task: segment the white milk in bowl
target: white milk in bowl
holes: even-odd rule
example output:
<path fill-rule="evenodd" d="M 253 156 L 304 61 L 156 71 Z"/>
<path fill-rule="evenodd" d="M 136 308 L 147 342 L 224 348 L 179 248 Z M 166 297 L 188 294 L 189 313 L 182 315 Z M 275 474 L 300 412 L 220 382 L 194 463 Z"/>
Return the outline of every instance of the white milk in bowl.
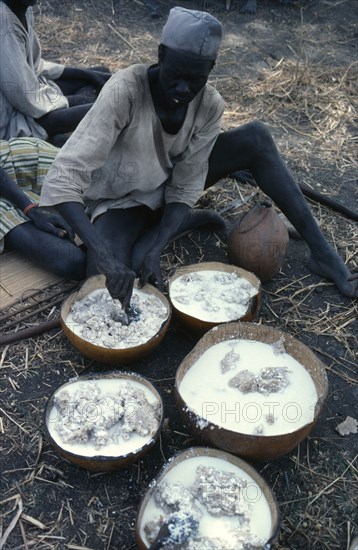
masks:
<path fill-rule="evenodd" d="M 313 421 L 317 396 L 316 387 L 309 373 L 301 363 L 287 353 L 281 340 L 269 345 L 259 341 L 240 339 L 233 339 L 218 343 L 206 349 L 196 362 L 190 367 L 182 379 L 178 388 L 179 394 L 184 401 L 188 410 L 198 416 L 198 427 L 203 428 L 211 424 L 236 432 L 249 435 L 272 436 L 293 432 Z"/>
<path fill-rule="evenodd" d="M 243 469 L 223 458 L 212 456 L 193 456 L 174 464 L 152 488 L 152 493 L 143 512 L 139 529 L 141 538 L 148 546 L 153 543 L 163 522 L 169 519 L 171 514 L 189 514 L 198 527 L 182 547 L 191 550 L 241 550 L 249 544 L 253 547 L 262 548 L 272 534 L 272 519 L 270 507 L 266 497 L 258 483 Z"/>

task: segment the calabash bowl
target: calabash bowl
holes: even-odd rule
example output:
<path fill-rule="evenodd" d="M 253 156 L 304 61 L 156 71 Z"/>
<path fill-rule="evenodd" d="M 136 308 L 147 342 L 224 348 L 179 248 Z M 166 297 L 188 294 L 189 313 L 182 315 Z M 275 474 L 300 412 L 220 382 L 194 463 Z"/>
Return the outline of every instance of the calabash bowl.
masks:
<path fill-rule="evenodd" d="M 292 336 L 272 327 L 250 323 L 235 322 L 213 328 L 202 337 L 193 349 L 184 359 L 177 370 L 175 381 L 175 396 L 178 409 L 183 421 L 196 440 L 202 444 L 216 447 L 252 461 L 263 461 L 275 459 L 289 452 L 307 437 L 319 418 L 328 390 L 328 384 L 325 366 L 320 360 L 308 347 Z M 252 340 L 272 344 L 282 339 L 286 352 L 299 362 L 308 373 L 315 386 L 317 395 L 312 421 L 291 432 L 277 435 L 253 435 L 227 429 L 199 416 L 189 408 L 179 389 L 183 379 L 188 372 L 204 352 L 216 344 L 233 339 Z M 203 384 L 207 384 L 210 377 L 210 372 Z M 301 387 L 296 391 L 302 391 Z"/>
<path fill-rule="evenodd" d="M 84 298 L 89 294 L 96 290 L 106 288 L 105 283 L 105 278 L 102 274 L 88 278 L 79 289 L 66 298 L 62 305 L 60 314 L 61 324 L 63 331 L 72 344 L 82 353 L 86 356 L 99 362 L 111 364 L 128 364 L 141 359 L 150 354 L 162 341 L 169 326 L 171 315 L 171 307 L 169 302 L 162 292 L 153 286 L 148 284 L 141 288 L 142 292 L 158 297 L 164 305 L 167 311 L 167 315 L 156 334 L 144 343 L 126 348 L 109 348 L 89 342 L 74 332 L 67 320 L 73 305 Z"/>
<path fill-rule="evenodd" d="M 121 371 L 101 374 L 83 375 L 70 380 L 55 390 L 48 400 L 44 412 L 44 428 L 45 434 L 49 442 L 56 452 L 65 459 L 85 469 L 95 472 L 106 472 L 119 470 L 127 467 L 147 453 L 154 445 L 159 437 L 163 422 L 163 402 L 159 393 L 153 385 L 145 378 L 133 372 L 127 372 Z M 118 442 L 118 455 L 116 451 L 113 456 L 108 456 L 108 454 L 100 453 L 89 456 L 88 455 L 70 451 L 68 448 L 64 448 L 60 438 L 54 431 L 56 421 L 60 412 L 54 409 L 55 405 L 54 403 L 56 395 L 64 389 L 73 388 L 75 383 L 93 381 L 99 383 L 104 380 L 108 380 L 114 384 L 116 381 L 133 382 L 142 386 L 143 391 L 149 391 L 153 396 L 153 401 L 157 400 L 159 405 L 158 414 L 158 427 L 153 435 L 141 445 L 130 452 L 121 452 L 121 444 Z M 76 404 L 72 399 L 67 406 L 72 408 L 66 411 L 68 414 L 74 412 Z M 102 411 L 102 405 L 98 406 L 96 403 L 94 410 L 97 417 Z"/>
<path fill-rule="evenodd" d="M 238 468 L 238 475 L 240 475 L 239 469 L 245 473 L 249 488 L 254 489 L 251 499 L 249 493 L 242 495 L 242 499 L 246 497 L 248 501 L 257 502 L 262 499 L 267 500 L 264 509 L 270 521 L 269 535 L 264 548 L 270 548 L 272 543 L 277 539 L 280 527 L 280 517 L 278 505 L 275 497 L 270 487 L 258 472 L 251 466 L 241 459 L 226 452 L 208 447 L 193 447 L 179 453 L 170 459 L 150 484 L 148 489 L 141 501 L 137 514 L 135 528 L 136 541 L 139 549 L 144 550 L 148 549 L 150 545 L 144 530 L 146 511 L 151 500 L 158 485 L 165 481 L 168 474 L 173 472 L 177 466 L 185 467 L 185 474 L 193 468 L 190 464 L 191 459 L 200 459 L 195 461 L 196 465 L 208 465 L 208 459 L 219 459 L 224 464 Z M 216 461 L 217 466 L 221 463 Z M 231 469 L 235 472 L 235 468 Z"/>
<path fill-rule="evenodd" d="M 251 321 L 259 310 L 261 302 L 261 282 L 254 274 L 239 267 L 221 262 L 203 262 L 178 268 L 168 281 L 169 293 L 169 298 L 176 316 L 185 327 L 199 335 L 201 335 L 212 328 L 222 323 L 220 322 L 200 319 L 194 315 L 186 313 L 180 309 L 176 303 L 173 303 L 173 299 L 171 289 L 173 282 L 179 277 L 192 274 L 196 272 L 215 271 L 227 273 L 236 273 L 240 278 L 244 279 L 250 283 L 255 287 L 256 291 L 255 295 L 250 299 L 245 313 L 240 315 L 231 321 L 237 321 L 246 322 Z"/>

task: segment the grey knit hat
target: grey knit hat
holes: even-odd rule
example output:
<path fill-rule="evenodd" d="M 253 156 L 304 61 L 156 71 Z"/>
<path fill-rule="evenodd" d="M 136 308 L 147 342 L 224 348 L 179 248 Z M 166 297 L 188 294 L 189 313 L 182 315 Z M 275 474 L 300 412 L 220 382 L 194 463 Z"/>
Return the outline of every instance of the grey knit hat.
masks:
<path fill-rule="evenodd" d="M 222 37 L 222 25 L 216 18 L 207 12 L 192 10 L 180 7 L 175 7 L 170 10 L 168 19 L 163 29 L 160 43 L 176 51 L 195 57 L 207 60 L 216 60 Z"/>

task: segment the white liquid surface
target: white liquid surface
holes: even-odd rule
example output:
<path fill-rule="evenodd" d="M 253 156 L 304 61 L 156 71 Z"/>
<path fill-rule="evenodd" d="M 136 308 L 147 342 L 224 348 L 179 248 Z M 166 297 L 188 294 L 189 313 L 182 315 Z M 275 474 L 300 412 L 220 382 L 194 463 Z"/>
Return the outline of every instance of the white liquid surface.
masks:
<path fill-rule="evenodd" d="M 144 436 L 135 433 L 131 433 L 128 439 L 118 438 L 118 442 L 103 446 L 99 449 L 89 443 L 71 443 L 63 442 L 56 428 L 60 414 L 57 408 L 53 405 L 47 420 L 47 427 L 52 437 L 57 444 L 65 450 L 83 456 L 115 456 L 126 455 L 139 449 L 152 440 L 152 435 Z M 158 401 L 157 397 L 144 385 L 139 382 L 126 379 L 104 379 L 96 380 L 78 381 L 68 385 L 62 389 L 67 391 L 72 398 L 78 389 L 88 389 L 91 385 L 95 384 L 100 387 L 103 396 L 115 396 L 117 391 L 127 383 L 134 387 L 144 392 L 147 400 L 151 405 L 155 405 Z M 107 412 L 100 406 L 95 408 L 93 415 L 93 419 L 94 423 L 101 419 L 101 415 Z M 71 401 L 69 404 L 69 410 L 71 410 Z"/>
<path fill-rule="evenodd" d="M 287 353 L 275 354 L 271 345 L 255 341 L 245 340 L 229 340 L 217 344 L 207 349 L 188 371 L 180 383 L 179 392 L 188 408 L 204 420 L 197 425 L 202 428 L 207 426 L 209 422 L 229 430 L 246 434 L 265 435 L 275 435 L 293 432 L 313 420 L 315 405 L 317 401 L 317 392 L 311 376 L 301 364 Z M 265 395 L 258 392 L 243 393 L 237 388 L 230 387 L 228 383 L 238 372 L 246 369 L 258 374 L 263 367 L 288 367 L 289 385 L 278 392 Z M 239 359 L 235 364 L 235 368 L 223 373 L 219 362 L 232 350 L 239 355 Z"/>
<path fill-rule="evenodd" d="M 236 320 L 245 315 L 249 306 L 250 299 L 257 294 L 257 288 L 246 279 L 241 277 L 235 272 L 228 273 L 223 271 L 208 270 L 194 272 L 180 276 L 173 281 L 170 286 L 170 298 L 174 307 L 178 310 L 193 317 L 204 321 L 215 322 L 224 322 Z"/>
<path fill-rule="evenodd" d="M 196 470 L 197 466 L 204 466 L 216 468 L 217 470 L 234 473 L 242 479 L 247 480 L 248 484 L 247 488 L 243 492 L 243 497 L 245 501 L 252 505 L 249 527 L 251 532 L 266 541 L 270 538 L 272 525 L 270 508 L 266 498 L 256 481 L 244 471 L 226 460 L 221 458 L 200 456 L 202 457 L 192 457 L 182 461 L 168 471 L 162 481 L 170 483 L 181 483 L 184 487 L 189 488 L 193 486 L 195 480 Z M 209 513 L 203 504 L 199 503 L 198 504 L 203 514 L 200 521 L 197 537 L 201 536 L 215 539 L 220 538 L 229 545 L 233 540 L 230 530 L 235 532 L 238 522 L 237 516 L 214 516 Z M 141 538 L 148 543 L 144 530 L 144 526 L 147 522 L 158 520 L 160 516 L 165 515 L 162 509 L 158 507 L 153 497 L 151 497 L 143 513 L 140 529 Z"/>

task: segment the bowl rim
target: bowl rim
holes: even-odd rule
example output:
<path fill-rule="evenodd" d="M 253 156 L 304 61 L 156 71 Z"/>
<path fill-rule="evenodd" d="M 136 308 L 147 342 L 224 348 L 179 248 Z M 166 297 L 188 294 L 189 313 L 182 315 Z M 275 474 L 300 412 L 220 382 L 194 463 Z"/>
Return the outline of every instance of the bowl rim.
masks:
<path fill-rule="evenodd" d="M 145 492 L 141 498 L 137 511 L 135 522 L 135 532 L 137 541 L 149 548 L 140 535 L 141 521 L 143 513 L 152 495 L 153 487 L 162 481 L 165 477 L 166 473 L 178 463 L 194 457 L 211 457 L 225 460 L 245 471 L 259 486 L 266 499 L 270 509 L 271 515 L 271 533 L 269 539 L 265 542 L 265 547 L 270 548 L 270 545 L 277 539 L 280 529 L 280 511 L 277 499 L 272 489 L 268 483 L 256 469 L 243 459 L 236 456 L 226 451 L 206 446 L 192 446 L 186 449 L 178 451 L 164 463 L 157 475 L 151 480 Z"/>
<path fill-rule="evenodd" d="M 47 400 L 43 413 L 43 424 L 46 437 L 52 446 L 60 452 L 64 452 L 69 460 L 79 458 L 85 463 L 94 461 L 104 463 L 127 459 L 134 457 L 143 452 L 147 447 L 151 447 L 157 440 L 163 427 L 164 417 L 164 402 L 160 393 L 150 380 L 144 376 L 131 371 L 107 371 L 103 373 L 96 373 L 81 375 L 71 378 L 56 388 L 50 395 Z M 52 436 L 49 429 L 47 420 L 53 406 L 53 400 L 56 393 L 68 385 L 81 381 L 88 381 L 106 379 L 112 378 L 134 380 L 146 386 L 153 394 L 157 399 L 160 405 L 160 416 L 158 426 L 153 436 L 145 443 L 140 447 L 125 454 L 111 455 L 82 455 L 68 450 L 62 447 Z"/>
<path fill-rule="evenodd" d="M 252 301 L 256 298 L 260 303 L 262 289 L 261 281 L 254 273 L 233 264 L 216 261 L 208 261 L 206 262 L 198 262 L 198 263 L 179 266 L 175 271 L 168 279 L 168 297 L 172 307 L 176 311 L 181 315 L 202 323 L 214 326 L 227 323 L 236 322 L 240 319 L 243 319 L 250 312 Z M 171 295 L 171 287 L 173 282 L 179 277 L 188 273 L 196 272 L 199 271 L 222 271 L 228 273 L 236 273 L 251 283 L 256 289 L 256 293 L 250 298 L 245 312 L 236 320 L 212 321 L 209 319 L 202 319 L 183 311 L 173 303 Z M 258 310 L 260 304 L 258 302 L 257 308 Z"/>
<path fill-rule="evenodd" d="M 176 397 L 178 396 L 185 405 L 186 413 L 193 419 L 205 420 L 207 424 L 202 430 L 202 432 L 213 429 L 222 430 L 233 436 L 244 436 L 249 440 L 256 441 L 259 437 L 264 442 L 273 442 L 287 436 L 293 437 L 309 426 L 313 425 L 317 420 L 328 393 L 328 379 L 324 363 L 319 359 L 309 347 L 293 336 L 277 328 L 261 324 L 235 321 L 233 322 L 219 325 L 208 331 L 197 343 L 182 361 L 178 367 L 176 372 L 174 384 L 174 392 Z M 198 414 L 188 406 L 185 400 L 180 393 L 180 385 L 183 379 L 194 363 L 188 366 L 179 383 L 179 377 L 187 364 L 195 354 L 205 340 L 208 340 L 212 334 L 217 333 L 220 337 L 222 332 L 233 330 L 237 327 L 245 327 L 244 330 L 255 330 L 261 327 L 269 329 L 274 334 L 287 338 L 288 342 L 296 342 L 306 350 L 313 356 L 320 367 L 320 371 L 324 382 L 324 389 L 321 395 L 317 394 L 317 399 L 315 406 L 313 419 L 295 430 L 278 434 L 267 435 L 259 434 L 247 434 L 243 432 L 234 431 L 206 419 Z M 205 345 L 202 350 L 203 353 L 213 346 L 218 343 L 235 339 L 251 339 L 246 337 L 239 336 L 235 337 L 219 339 L 215 344 Z M 312 379 L 313 378 L 309 370 L 301 363 Z M 252 338 L 253 341 L 261 341 L 254 338 Z"/>
<path fill-rule="evenodd" d="M 73 339 L 78 340 L 82 345 L 87 347 L 91 350 L 97 351 L 101 350 L 105 352 L 118 353 L 118 354 L 127 352 L 131 353 L 143 350 L 155 341 L 162 332 L 164 328 L 168 326 L 170 322 L 172 313 L 172 308 L 170 300 L 158 288 L 153 285 L 146 283 L 143 287 L 139 287 L 139 279 L 135 279 L 135 288 L 147 294 L 157 296 L 166 308 L 167 314 L 156 333 L 151 338 L 140 344 L 133 346 L 118 348 L 110 348 L 92 342 L 83 338 L 74 331 L 66 321 L 69 314 L 64 315 L 64 309 L 87 296 L 93 291 L 106 288 L 104 275 L 100 274 L 91 276 L 84 281 L 81 286 L 65 298 L 61 305 L 60 312 L 60 317 L 61 323 L 65 326 L 66 330 L 70 332 Z M 76 298 L 86 286 L 97 281 L 103 285 L 95 288 L 77 300 Z"/>

